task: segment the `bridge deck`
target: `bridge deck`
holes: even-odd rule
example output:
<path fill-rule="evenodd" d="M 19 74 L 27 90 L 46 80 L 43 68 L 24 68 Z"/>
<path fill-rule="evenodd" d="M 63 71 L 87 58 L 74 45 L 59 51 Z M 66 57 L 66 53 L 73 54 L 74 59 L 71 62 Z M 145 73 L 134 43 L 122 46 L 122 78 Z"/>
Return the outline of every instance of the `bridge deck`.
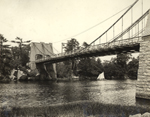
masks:
<path fill-rule="evenodd" d="M 113 55 L 118 53 L 122 53 L 122 52 L 124 53 L 129 52 L 133 53 L 134 52 L 138 52 L 139 50 L 139 43 L 141 39 L 139 38 L 131 38 L 133 39 L 129 38 L 131 39 L 125 39 L 112 42 L 100 44 L 92 46 L 90 46 L 85 49 L 80 49 L 77 51 L 72 51 L 68 53 L 61 53 L 54 56 L 48 57 L 50 58 L 45 58 L 34 61 L 37 63 L 44 63 L 49 62 L 54 63 L 63 61 L 75 58 L 78 59 L 76 58 L 81 58 L 94 56 L 98 56 Z"/>

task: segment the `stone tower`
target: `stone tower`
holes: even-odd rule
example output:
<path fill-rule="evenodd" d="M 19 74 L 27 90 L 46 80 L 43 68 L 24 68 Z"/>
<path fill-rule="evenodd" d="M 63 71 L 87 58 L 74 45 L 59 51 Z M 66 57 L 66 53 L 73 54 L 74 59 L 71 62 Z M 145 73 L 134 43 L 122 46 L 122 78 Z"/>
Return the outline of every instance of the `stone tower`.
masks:
<path fill-rule="evenodd" d="M 136 87 L 136 97 L 139 98 L 150 99 L 150 9 L 149 11 L 146 27 L 144 31 L 144 33 L 142 37 L 142 39 L 140 43 L 140 47 L 139 62 L 138 77 Z"/>

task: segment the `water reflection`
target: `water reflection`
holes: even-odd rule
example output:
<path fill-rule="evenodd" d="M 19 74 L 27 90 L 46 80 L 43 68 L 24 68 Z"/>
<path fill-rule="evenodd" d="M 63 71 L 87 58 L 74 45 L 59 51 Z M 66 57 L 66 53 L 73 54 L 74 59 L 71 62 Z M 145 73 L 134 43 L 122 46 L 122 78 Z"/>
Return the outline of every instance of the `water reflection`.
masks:
<path fill-rule="evenodd" d="M 19 82 L 15 83 L 13 82 L 9 84 L 0 84 L 0 105 L 5 106 L 5 105 L 10 106 L 18 106 L 22 107 L 35 106 L 33 107 L 42 106 L 48 106 L 52 104 L 64 103 L 78 101 L 88 100 L 93 101 L 97 101 L 103 103 L 108 104 L 131 105 L 137 105 L 135 97 L 135 94 L 136 90 L 135 85 L 136 81 L 132 80 L 120 81 L 111 81 L 108 80 L 104 81 L 84 81 L 64 82 Z"/>

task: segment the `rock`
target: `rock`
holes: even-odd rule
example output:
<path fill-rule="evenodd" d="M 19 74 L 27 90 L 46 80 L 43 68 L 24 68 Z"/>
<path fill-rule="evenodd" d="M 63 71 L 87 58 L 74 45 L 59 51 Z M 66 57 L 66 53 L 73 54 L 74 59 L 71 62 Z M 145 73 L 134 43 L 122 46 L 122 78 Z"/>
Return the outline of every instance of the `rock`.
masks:
<path fill-rule="evenodd" d="M 28 79 L 27 75 L 24 75 L 20 77 L 19 81 L 24 81 Z"/>
<path fill-rule="evenodd" d="M 11 111 L 12 109 L 8 104 L 8 102 L 3 102 L 1 105 L 2 108 L 6 111 Z"/>
<path fill-rule="evenodd" d="M 35 80 L 35 77 L 28 77 L 28 80 Z"/>
<path fill-rule="evenodd" d="M 13 110 L 12 109 L 10 106 L 9 106 L 4 110 L 8 112 Z"/>
<path fill-rule="evenodd" d="M 5 101 L 5 103 L 4 101 L 1 105 L 2 108 L 6 108 L 8 104 L 9 103 Z"/>
<path fill-rule="evenodd" d="M 30 70 L 32 71 L 28 72 L 29 77 L 34 77 L 39 75 L 39 73 L 37 69 L 33 69 L 35 70 Z"/>
<path fill-rule="evenodd" d="M 141 114 L 137 114 L 135 115 L 131 115 L 128 117 L 141 117 Z"/>
<path fill-rule="evenodd" d="M 0 82 L 5 83 L 9 83 L 11 80 L 8 78 L 4 77 L 4 78 L 0 80 Z"/>
<path fill-rule="evenodd" d="M 140 117 L 150 117 L 150 113 L 146 112 L 147 113 L 145 113 Z"/>

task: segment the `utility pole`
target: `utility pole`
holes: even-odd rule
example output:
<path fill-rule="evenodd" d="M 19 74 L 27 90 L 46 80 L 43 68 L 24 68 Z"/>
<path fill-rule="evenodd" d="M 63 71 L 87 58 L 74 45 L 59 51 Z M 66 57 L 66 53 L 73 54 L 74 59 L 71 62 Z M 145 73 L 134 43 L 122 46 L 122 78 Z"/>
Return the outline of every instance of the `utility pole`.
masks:
<path fill-rule="evenodd" d="M 63 53 L 63 51 L 65 44 L 68 44 L 66 43 L 62 43 L 62 47 L 61 45 L 62 49 L 61 47 L 61 53 Z"/>

